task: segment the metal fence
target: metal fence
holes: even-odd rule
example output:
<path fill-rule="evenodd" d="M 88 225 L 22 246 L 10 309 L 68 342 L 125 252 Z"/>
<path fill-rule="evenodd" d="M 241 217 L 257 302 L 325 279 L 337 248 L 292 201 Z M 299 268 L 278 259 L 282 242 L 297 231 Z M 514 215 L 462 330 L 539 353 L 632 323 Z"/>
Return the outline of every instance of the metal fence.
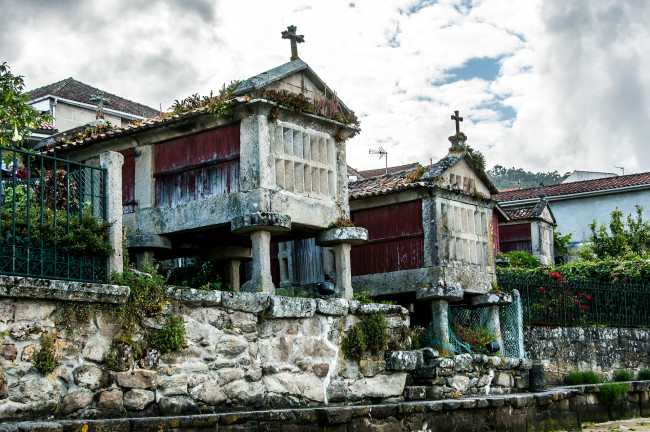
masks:
<path fill-rule="evenodd" d="M 615 282 L 611 283 L 557 279 L 552 276 L 512 275 L 497 271 L 498 284 L 503 291 L 510 291 L 515 288 L 521 293 L 524 323 L 534 325 L 565 326 L 589 326 L 646 327 L 650 326 L 650 285 L 632 284 Z"/>
<path fill-rule="evenodd" d="M 12 148 L 0 147 L 0 158 L 3 166 L 0 187 L 0 273 L 5 274 L 85 281 L 106 281 L 106 253 L 102 253 L 102 241 L 98 228 L 106 219 L 106 169 Z"/>

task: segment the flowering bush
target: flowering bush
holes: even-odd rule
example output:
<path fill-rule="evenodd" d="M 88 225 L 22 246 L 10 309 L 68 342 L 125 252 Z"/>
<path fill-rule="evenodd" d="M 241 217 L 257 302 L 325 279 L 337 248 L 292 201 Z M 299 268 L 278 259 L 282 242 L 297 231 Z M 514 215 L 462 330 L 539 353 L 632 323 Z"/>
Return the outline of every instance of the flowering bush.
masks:
<path fill-rule="evenodd" d="M 586 325 L 588 322 L 588 316 L 592 299 L 591 295 L 581 292 L 577 292 L 572 288 L 567 286 L 567 281 L 564 281 L 564 276 L 556 271 L 551 272 L 549 271 L 546 275 L 552 285 L 545 287 L 540 285 L 538 290 L 533 290 L 529 294 L 529 298 L 526 304 L 527 311 L 523 312 L 530 317 L 531 323 L 535 323 L 541 325 L 546 325 L 562 323 L 568 320 L 567 324 L 578 325 Z"/>

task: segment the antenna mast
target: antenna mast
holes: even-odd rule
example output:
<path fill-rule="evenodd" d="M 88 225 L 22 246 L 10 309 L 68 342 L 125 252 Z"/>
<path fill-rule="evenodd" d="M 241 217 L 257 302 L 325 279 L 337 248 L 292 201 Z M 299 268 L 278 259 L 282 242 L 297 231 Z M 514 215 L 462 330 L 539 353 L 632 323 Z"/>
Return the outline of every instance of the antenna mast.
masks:
<path fill-rule="evenodd" d="M 387 152 L 384 148 L 380 146 L 378 150 L 371 149 L 369 150 L 369 154 L 380 154 L 379 159 L 382 159 L 385 155 L 386 159 L 386 170 L 385 172 L 387 175 L 388 171 L 388 167 Z"/>

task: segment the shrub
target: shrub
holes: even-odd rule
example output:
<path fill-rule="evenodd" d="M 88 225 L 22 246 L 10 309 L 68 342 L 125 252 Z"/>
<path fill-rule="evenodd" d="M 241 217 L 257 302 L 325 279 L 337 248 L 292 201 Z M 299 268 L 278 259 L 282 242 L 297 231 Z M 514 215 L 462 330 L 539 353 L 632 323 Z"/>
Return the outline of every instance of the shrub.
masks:
<path fill-rule="evenodd" d="M 541 264 L 539 260 L 532 255 L 526 252 L 522 251 L 512 251 L 501 254 L 505 257 L 509 259 L 511 267 L 524 268 L 532 268 L 539 267 Z"/>
<path fill-rule="evenodd" d="M 55 334 L 47 332 L 43 334 L 40 350 L 36 353 L 32 361 L 34 365 L 42 374 L 46 374 L 54 370 L 59 364 L 55 351 Z"/>
<path fill-rule="evenodd" d="M 368 304 L 372 302 L 369 291 L 364 291 L 360 293 L 354 293 L 354 300 L 358 301 L 362 304 Z"/>
<path fill-rule="evenodd" d="M 598 396 L 601 400 L 608 402 L 613 402 L 621 400 L 628 392 L 628 388 L 627 384 L 621 383 L 606 383 L 601 386 Z"/>
<path fill-rule="evenodd" d="M 627 370 L 623 369 L 619 369 L 614 376 L 614 382 L 632 381 L 633 379 L 632 374 Z"/>
<path fill-rule="evenodd" d="M 586 371 L 584 372 L 573 372 L 569 374 L 565 377 L 565 384 L 569 385 L 596 384 L 601 382 L 601 380 L 597 374 L 592 371 Z"/>
<path fill-rule="evenodd" d="M 366 349 L 366 343 L 364 334 L 359 327 L 355 325 L 348 332 L 344 337 L 341 344 L 341 348 L 343 352 L 345 358 L 351 358 L 359 360 L 362 357 L 363 353 Z"/>
<path fill-rule="evenodd" d="M 379 312 L 373 312 L 364 319 L 361 325 L 361 329 L 364 335 L 367 349 L 373 354 L 375 354 L 384 349 L 388 340 L 388 330 L 385 318 L 383 314 Z"/>
<path fill-rule="evenodd" d="M 182 348 L 184 340 L 184 323 L 182 318 L 177 316 L 172 315 L 172 316 L 168 318 L 164 327 L 154 333 L 151 339 L 151 344 L 162 353 L 167 353 L 172 351 L 176 351 Z"/>

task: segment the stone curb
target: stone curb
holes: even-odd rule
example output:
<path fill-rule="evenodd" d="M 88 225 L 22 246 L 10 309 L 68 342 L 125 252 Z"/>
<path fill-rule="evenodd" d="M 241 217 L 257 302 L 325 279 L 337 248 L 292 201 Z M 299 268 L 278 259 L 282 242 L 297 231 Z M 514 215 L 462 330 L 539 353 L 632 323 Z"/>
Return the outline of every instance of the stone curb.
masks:
<path fill-rule="evenodd" d="M 0 275 L 0 297 L 40 299 L 82 302 L 93 302 L 123 304 L 131 293 L 129 287 L 117 285 L 50 279 L 45 279 L 17 276 Z"/>

